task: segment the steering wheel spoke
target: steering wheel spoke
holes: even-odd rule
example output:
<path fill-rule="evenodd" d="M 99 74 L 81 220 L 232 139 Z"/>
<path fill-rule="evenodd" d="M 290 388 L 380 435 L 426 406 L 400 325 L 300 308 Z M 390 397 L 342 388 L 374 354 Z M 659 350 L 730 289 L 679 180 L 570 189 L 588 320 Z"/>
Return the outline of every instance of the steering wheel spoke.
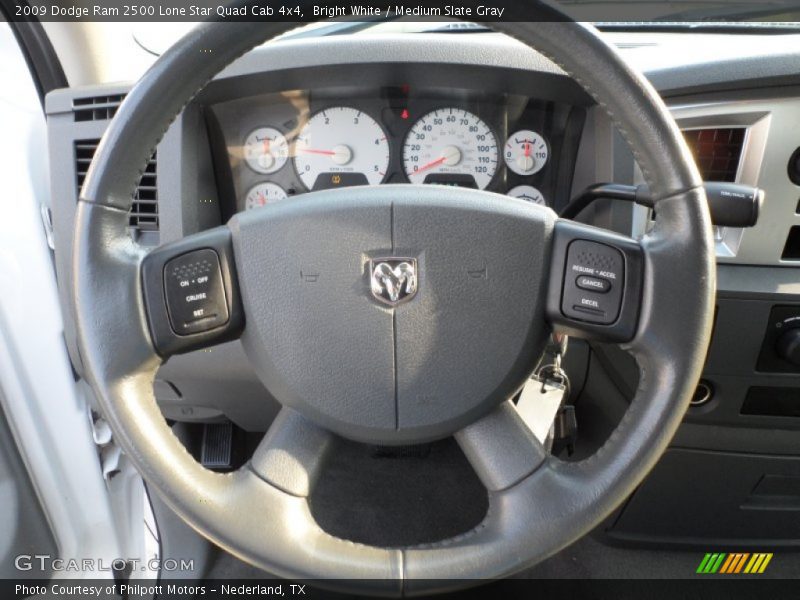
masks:
<path fill-rule="evenodd" d="M 641 305 L 644 270 L 644 250 L 640 243 L 632 238 L 562 218 L 555 223 L 546 314 L 555 331 L 575 337 L 611 342 L 628 342 L 636 336 Z"/>
<path fill-rule="evenodd" d="M 229 227 L 223 226 L 190 236 L 155 249 L 144 257 L 141 267 L 142 289 L 153 346 L 162 358 L 194 350 L 237 338 L 244 327 L 244 314 L 240 297 Z"/>
<path fill-rule="evenodd" d="M 287 493 L 299 497 L 308 497 L 332 447 L 333 434 L 313 423 L 291 408 L 283 408 L 260 443 L 248 465 L 250 469 L 267 482 Z"/>
<path fill-rule="evenodd" d="M 456 433 L 455 437 L 465 455 L 486 488 L 492 492 L 498 492 L 509 488 L 530 475 L 544 463 L 548 455 L 546 450 L 526 425 L 511 402 L 505 402 L 486 416 Z"/>

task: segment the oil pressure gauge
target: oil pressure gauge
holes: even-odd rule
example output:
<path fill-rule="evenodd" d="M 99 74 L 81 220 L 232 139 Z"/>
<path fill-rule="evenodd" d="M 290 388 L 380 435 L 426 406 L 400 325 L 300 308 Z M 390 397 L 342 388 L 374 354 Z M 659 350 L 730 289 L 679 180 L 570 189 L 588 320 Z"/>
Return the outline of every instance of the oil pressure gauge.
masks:
<path fill-rule="evenodd" d="M 543 168 L 547 162 L 549 155 L 547 142 L 541 135 L 531 130 L 519 130 L 509 136 L 504 149 L 504 159 L 509 169 L 518 174 L 523 176 L 535 174 Z"/>
<path fill-rule="evenodd" d="M 251 132 L 245 139 L 243 150 L 245 160 L 250 168 L 259 173 L 269 174 L 278 171 L 287 161 L 289 154 L 288 142 L 283 134 L 271 127 L 261 127 Z"/>

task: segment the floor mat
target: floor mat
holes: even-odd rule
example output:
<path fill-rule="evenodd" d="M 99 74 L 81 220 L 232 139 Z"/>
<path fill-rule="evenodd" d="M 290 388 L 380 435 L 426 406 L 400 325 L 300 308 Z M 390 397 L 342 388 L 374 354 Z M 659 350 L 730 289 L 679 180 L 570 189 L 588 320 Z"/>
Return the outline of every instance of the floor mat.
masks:
<path fill-rule="evenodd" d="M 454 440 L 449 439 L 426 446 L 397 450 L 372 447 L 340 440 L 315 489 L 310 502 L 312 513 L 320 526 L 330 534 L 361 543 L 383 546 L 399 546 L 438 541 L 472 529 L 482 521 L 488 506 L 487 493 Z"/>

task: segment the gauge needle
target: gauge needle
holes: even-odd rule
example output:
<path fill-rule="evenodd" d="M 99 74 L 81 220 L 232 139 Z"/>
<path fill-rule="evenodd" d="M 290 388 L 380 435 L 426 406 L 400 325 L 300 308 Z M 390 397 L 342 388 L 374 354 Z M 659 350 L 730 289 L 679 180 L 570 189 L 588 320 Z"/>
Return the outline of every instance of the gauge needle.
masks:
<path fill-rule="evenodd" d="M 333 151 L 314 149 L 306 148 L 301 148 L 301 152 L 315 154 L 323 155 L 332 156 L 337 153 Z"/>
<path fill-rule="evenodd" d="M 269 154 L 270 152 L 270 140 L 269 138 L 265 138 L 263 142 L 264 155 L 265 154 Z"/>
<path fill-rule="evenodd" d="M 344 144 L 335 146 L 331 151 L 305 148 L 300 148 L 301 152 L 330 156 L 333 162 L 338 165 L 345 165 L 350 162 L 353 156 L 352 149 Z"/>
<path fill-rule="evenodd" d="M 442 156 L 439 158 L 424 165 L 415 171 L 416 174 L 427 170 L 442 164 L 449 166 L 453 166 L 459 163 L 461 159 L 461 152 L 456 146 L 448 146 L 442 149 Z"/>
<path fill-rule="evenodd" d="M 534 166 L 534 160 L 531 155 L 532 150 L 530 141 L 525 141 L 523 144 L 523 155 L 517 156 L 517 164 L 521 170 L 527 172 L 532 170 Z"/>
<path fill-rule="evenodd" d="M 424 165 L 416 170 L 415 173 L 419 173 L 425 171 L 441 164 L 446 160 L 446 157 L 441 157 Z"/>

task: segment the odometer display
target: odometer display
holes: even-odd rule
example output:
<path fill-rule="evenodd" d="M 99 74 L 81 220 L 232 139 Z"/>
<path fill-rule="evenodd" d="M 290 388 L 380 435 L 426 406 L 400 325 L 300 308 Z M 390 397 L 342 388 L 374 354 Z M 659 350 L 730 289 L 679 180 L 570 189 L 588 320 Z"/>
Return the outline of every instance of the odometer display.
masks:
<path fill-rule="evenodd" d="M 444 108 L 427 113 L 417 121 L 407 135 L 403 149 L 403 162 L 406 175 L 412 183 L 442 183 L 484 189 L 489 185 L 497 170 L 498 160 L 498 150 L 496 138 L 490 127 L 477 116 L 465 110 L 454 108 Z"/>

